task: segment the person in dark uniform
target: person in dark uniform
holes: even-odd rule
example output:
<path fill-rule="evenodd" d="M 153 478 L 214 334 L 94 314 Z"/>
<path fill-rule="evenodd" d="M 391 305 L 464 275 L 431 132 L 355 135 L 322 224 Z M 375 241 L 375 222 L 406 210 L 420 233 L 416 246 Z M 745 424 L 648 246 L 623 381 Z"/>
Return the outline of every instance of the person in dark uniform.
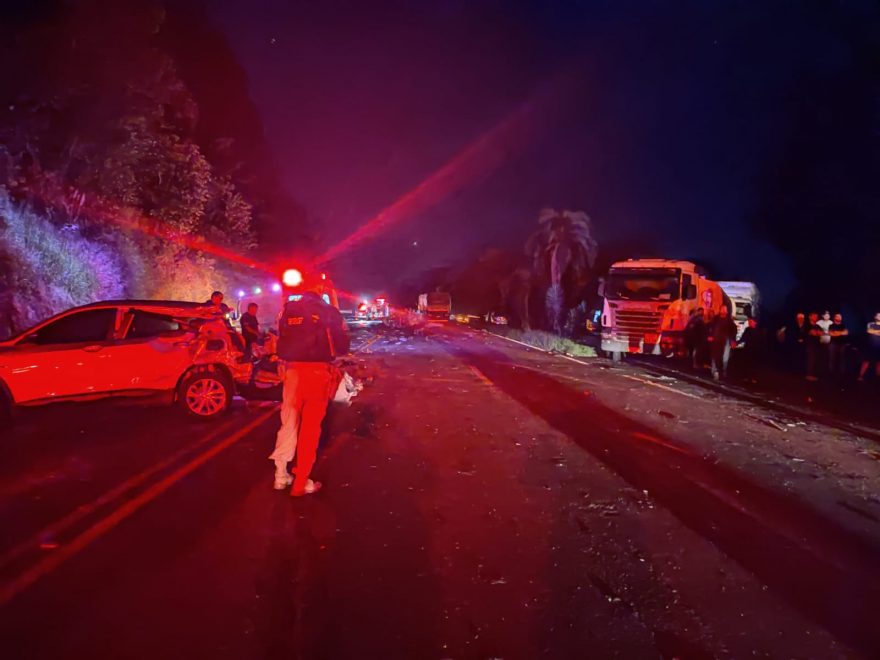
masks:
<path fill-rule="evenodd" d="M 275 462 L 275 489 L 281 490 L 293 483 L 292 496 L 301 496 L 318 492 L 322 483 L 311 480 L 310 474 L 315 461 L 322 423 L 336 383 L 338 373 L 333 363 L 336 357 L 349 353 L 350 344 L 344 319 L 338 310 L 312 291 L 291 295 L 279 318 L 279 334 L 277 354 L 284 364 L 283 398 L 281 410 L 281 427 L 277 434 L 275 450 L 269 457 Z M 286 466 L 296 455 L 295 480 L 291 479 Z"/>
<path fill-rule="evenodd" d="M 255 303 L 249 303 L 247 310 L 241 317 L 240 321 L 241 325 L 242 335 L 245 341 L 246 351 L 246 355 L 249 359 L 252 354 L 252 346 L 260 342 L 261 336 L 257 317 L 258 305 Z"/>

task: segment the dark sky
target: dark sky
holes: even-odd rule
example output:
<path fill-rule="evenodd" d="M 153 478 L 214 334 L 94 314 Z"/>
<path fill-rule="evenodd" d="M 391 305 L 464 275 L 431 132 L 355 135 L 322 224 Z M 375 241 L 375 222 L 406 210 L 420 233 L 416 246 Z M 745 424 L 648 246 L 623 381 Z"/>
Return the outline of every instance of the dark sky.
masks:
<path fill-rule="evenodd" d="M 790 86 L 806 72 L 833 71 L 851 60 L 850 44 L 800 8 L 810 3 L 690 2 L 316 2 L 216 0 L 210 4 L 213 17 L 240 57 L 289 192 L 307 208 L 328 247 L 431 175 L 458 152 L 532 99 L 524 121 L 499 141 L 505 157 L 472 166 L 463 185 L 334 263 L 342 285 L 355 292 L 373 293 L 423 269 L 465 258 L 487 245 L 520 248 L 544 206 L 585 210 L 593 218 L 601 247 L 628 241 L 650 244 L 661 256 L 692 258 L 709 264 L 719 278 L 756 280 L 770 299 L 778 302 L 793 282 L 783 256 L 755 236 L 747 220 L 756 208 L 758 187 L 780 152 L 787 121 L 783 100 Z M 875 18 L 872 2 L 840 0 L 843 10 Z"/>

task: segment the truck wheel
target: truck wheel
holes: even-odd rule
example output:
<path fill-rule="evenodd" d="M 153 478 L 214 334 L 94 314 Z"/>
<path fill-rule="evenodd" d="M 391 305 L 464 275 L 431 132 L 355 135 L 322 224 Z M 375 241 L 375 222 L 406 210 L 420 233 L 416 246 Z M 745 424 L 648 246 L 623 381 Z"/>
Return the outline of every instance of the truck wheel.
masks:
<path fill-rule="evenodd" d="M 185 411 L 192 416 L 202 419 L 209 419 L 220 415 L 230 409 L 233 395 L 233 386 L 229 379 L 222 372 L 205 368 L 199 368 L 188 373 L 181 382 L 178 389 L 178 402 Z"/>

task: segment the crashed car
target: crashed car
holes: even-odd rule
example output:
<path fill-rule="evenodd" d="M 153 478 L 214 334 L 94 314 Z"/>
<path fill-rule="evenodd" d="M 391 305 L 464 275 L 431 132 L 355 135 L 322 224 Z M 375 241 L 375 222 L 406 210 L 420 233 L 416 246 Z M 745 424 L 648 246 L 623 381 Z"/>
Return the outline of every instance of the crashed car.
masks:
<path fill-rule="evenodd" d="M 139 396 L 163 393 L 192 416 L 203 419 L 214 418 L 227 411 L 238 388 L 250 383 L 253 366 L 244 356 L 244 341 L 213 309 L 198 303 L 171 301 L 116 300 L 90 304 L 63 312 L 8 340 L 0 342 L 0 415 L 9 418 L 16 407 L 33 406 L 64 400 L 90 400 L 118 396 Z"/>

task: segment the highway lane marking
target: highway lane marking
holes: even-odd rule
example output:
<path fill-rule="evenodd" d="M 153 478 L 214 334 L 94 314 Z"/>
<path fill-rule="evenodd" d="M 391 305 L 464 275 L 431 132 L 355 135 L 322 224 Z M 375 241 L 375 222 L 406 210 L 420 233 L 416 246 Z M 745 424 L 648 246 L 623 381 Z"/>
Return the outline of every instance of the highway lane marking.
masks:
<path fill-rule="evenodd" d="M 155 474 L 165 469 L 185 455 L 210 442 L 239 420 L 233 420 L 228 423 L 212 431 L 196 444 L 185 447 L 171 456 L 133 476 L 91 502 L 77 507 L 71 514 L 46 526 L 34 534 L 27 540 L 11 548 L 0 557 L 0 570 L 28 551 L 39 547 L 45 539 L 52 539 L 96 510 L 112 502 L 139 485 Z M 380 336 L 376 335 L 354 349 L 351 353 L 356 353 L 379 340 Z"/>
<path fill-rule="evenodd" d="M 0 569 L 4 568 L 10 563 L 26 552 L 36 548 L 46 539 L 53 539 L 60 533 L 69 528 L 96 510 L 112 502 L 139 485 L 155 474 L 165 469 L 187 454 L 210 442 L 236 424 L 238 420 L 234 419 L 212 431 L 199 441 L 178 451 L 171 456 L 153 465 L 124 481 L 91 502 L 77 507 L 73 512 L 57 521 L 51 523 L 33 535 L 27 540 L 11 548 L 0 557 Z"/>
<path fill-rule="evenodd" d="M 276 405 L 270 410 L 256 418 L 248 424 L 190 461 L 134 498 L 124 503 L 114 511 L 62 546 L 11 581 L 5 582 L 0 589 L 0 605 L 5 605 L 17 595 L 56 569 L 67 560 L 78 554 L 96 540 L 113 529 L 136 512 L 163 494 L 182 479 L 237 442 L 276 413 L 280 406 Z"/>
<path fill-rule="evenodd" d="M 652 435 L 636 431 L 637 432 L 631 432 L 631 436 L 637 439 L 650 442 L 688 456 L 696 456 L 698 455 L 689 450 L 665 441 Z"/>
<path fill-rule="evenodd" d="M 585 366 L 593 366 L 588 362 L 584 361 L 562 353 L 551 353 L 505 336 L 487 332 L 486 334 L 521 345 L 531 350 L 535 350 L 572 361 Z M 694 399 L 701 399 L 701 397 L 673 388 L 656 383 L 634 376 L 626 374 L 620 374 L 625 378 L 633 380 L 677 394 Z"/>
<path fill-rule="evenodd" d="M 380 339 L 380 335 L 375 335 L 372 339 L 368 340 L 360 345 L 351 352 L 356 353 L 368 347 Z"/>
<path fill-rule="evenodd" d="M 621 374 L 622 377 L 649 385 L 653 387 L 656 387 L 664 390 L 670 392 L 691 398 L 701 400 L 701 397 L 673 388 L 657 383 L 627 374 Z"/>
<path fill-rule="evenodd" d="M 473 372 L 475 376 L 485 384 L 489 386 L 494 388 L 495 384 L 480 370 L 476 366 L 468 365 L 469 369 Z"/>
<path fill-rule="evenodd" d="M 691 476 L 685 476 L 686 480 L 726 506 L 751 519 L 764 528 L 772 530 L 809 555 L 828 562 L 839 570 L 844 570 L 846 565 L 838 556 L 829 557 L 819 552 L 796 530 L 790 528 L 785 521 L 781 521 L 774 517 L 763 515 L 762 511 L 752 509 L 745 506 L 732 495 L 698 478 Z M 651 435 L 639 432 L 632 432 L 631 436 L 636 439 L 659 445 L 692 458 L 699 458 L 698 454 L 664 441 Z M 636 381 L 690 398 L 699 399 L 698 396 L 627 374 L 619 374 L 624 377 Z M 523 343 L 496 335 L 492 335 L 520 344 Z M 525 345 L 527 348 L 540 351 L 534 347 Z M 556 354 L 580 362 L 580 360 Z"/>

